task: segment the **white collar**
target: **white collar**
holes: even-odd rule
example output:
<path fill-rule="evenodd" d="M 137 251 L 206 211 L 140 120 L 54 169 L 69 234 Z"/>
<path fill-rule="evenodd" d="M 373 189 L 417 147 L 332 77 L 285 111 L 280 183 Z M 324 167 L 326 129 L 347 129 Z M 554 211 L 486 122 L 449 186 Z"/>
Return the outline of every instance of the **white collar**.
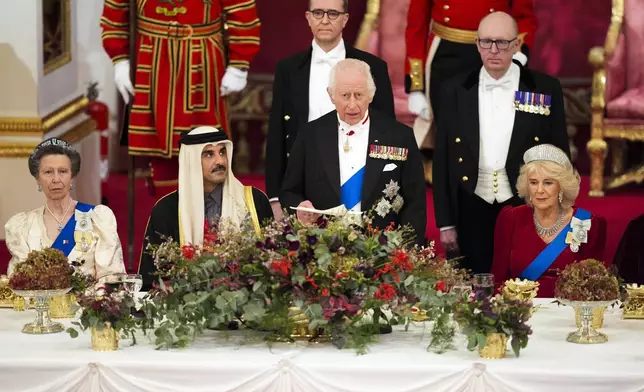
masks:
<path fill-rule="evenodd" d="M 343 132 L 347 132 L 351 129 L 357 132 L 357 131 L 362 130 L 368 127 L 369 123 L 369 110 L 367 110 L 365 114 L 361 120 L 357 124 L 351 125 L 344 121 L 339 118 L 339 114 L 336 112 L 337 117 L 339 125 L 339 130 Z"/>
<path fill-rule="evenodd" d="M 312 41 L 312 60 L 319 58 L 332 58 L 343 59 L 346 54 L 346 49 L 343 38 L 339 43 L 332 49 L 328 52 L 326 52 L 319 46 L 315 40 Z"/>
<path fill-rule="evenodd" d="M 483 84 L 503 84 L 504 82 L 516 80 L 520 75 L 520 69 L 518 65 L 513 62 L 512 63 L 506 72 L 502 77 L 498 79 L 494 79 L 488 72 L 485 67 L 481 67 L 479 82 Z"/>

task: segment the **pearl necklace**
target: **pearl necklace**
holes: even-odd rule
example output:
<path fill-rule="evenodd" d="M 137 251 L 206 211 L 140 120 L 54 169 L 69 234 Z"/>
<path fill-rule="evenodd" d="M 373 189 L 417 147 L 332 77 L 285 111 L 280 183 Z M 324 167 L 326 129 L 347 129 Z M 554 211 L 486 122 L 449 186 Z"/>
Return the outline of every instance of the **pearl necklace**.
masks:
<path fill-rule="evenodd" d="M 51 215 L 58 223 L 57 227 L 58 231 L 62 231 L 62 230 L 64 226 L 63 221 L 67 215 L 68 212 L 71 207 L 74 203 L 71 199 L 70 202 L 67 207 L 62 216 L 60 219 L 57 217 L 55 215 L 51 210 L 46 203 L 45 206 L 47 210 Z"/>
<path fill-rule="evenodd" d="M 552 227 L 546 228 L 541 225 L 538 221 L 536 215 L 536 211 L 533 212 L 533 221 L 537 232 L 540 237 L 545 238 L 550 237 L 558 232 L 562 227 L 564 223 L 564 214 L 562 209 L 560 209 L 558 215 L 557 219 L 555 223 Z"/>

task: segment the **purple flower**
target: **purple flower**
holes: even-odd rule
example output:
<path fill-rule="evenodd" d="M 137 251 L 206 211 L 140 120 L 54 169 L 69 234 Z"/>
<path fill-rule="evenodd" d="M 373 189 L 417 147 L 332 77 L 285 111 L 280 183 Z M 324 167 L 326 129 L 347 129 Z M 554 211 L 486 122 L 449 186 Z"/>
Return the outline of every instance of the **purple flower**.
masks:
<path fill-rule="evenodd" d="M 324 229 L 327 227 L 328 223 L 328 219 L 322 216 L 318 218 L 317 225 L 320 228 Z"/>
<path fill-rule="evenodd" d="M 314 246 L 317 242 L 317 236 L 313 235 L 307 235 L 307 243 L 312 246 L 313 244 Z"/>
<path fill-rule="evenodd" d="M 256 243 L 256 248 L 262 250 L 264 249 L 264 243 L 259 241 L 257 242 Z"/>
<path fill-rule="evenodd" d="M 288 243 L 288 247 L 289 251 L 295 251 L 299 250 L 300 246 L 300 243 L 297 241 L 289 241 Z"/>
<path fill-rule="evenodd" d="M 386 245 L 388 241 L 387 242 L 387 237 L 383 234 L 385 233 L 381 233 L 378 240 L 380 245 Z"/>

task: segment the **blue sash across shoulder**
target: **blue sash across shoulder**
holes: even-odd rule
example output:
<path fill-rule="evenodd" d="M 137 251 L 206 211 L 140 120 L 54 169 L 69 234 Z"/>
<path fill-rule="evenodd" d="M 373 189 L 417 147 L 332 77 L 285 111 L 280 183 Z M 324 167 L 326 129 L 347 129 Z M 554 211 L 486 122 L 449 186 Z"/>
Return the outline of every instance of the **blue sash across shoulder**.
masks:
<path fill-rule="evenodd" d="M 538 280 L 542 275 L 554 262 L 565 249 L 570 246 L 566 242 L 567 234 L 572 230 L 570 222 L 555 238 L 533 261 L 519 276 L 522 279 L 527 279 L 533 281 Z M 578 208 L 574 216 L 581 220 L 591 219 L 591 213 L 585 209 Z"/>
<path fill-rule="evenodd" d="M 51 248 L 57 249 L 64 253 L 67 258 L 76 245 L 74 237 L 75 226 L 76 226 L 75 214 L 70 217 L 67 223 L 61 231 L 52 245 Z M 92 210 L 94 206 L 87 204 L 78 202 L 75 209 L 82 212 L 88 212 Z"/>

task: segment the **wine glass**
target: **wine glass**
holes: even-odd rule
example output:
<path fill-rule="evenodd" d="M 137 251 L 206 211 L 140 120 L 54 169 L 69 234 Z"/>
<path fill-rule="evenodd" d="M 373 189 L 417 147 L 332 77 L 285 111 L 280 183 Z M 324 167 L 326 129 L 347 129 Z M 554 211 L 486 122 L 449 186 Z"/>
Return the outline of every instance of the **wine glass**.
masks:
<path fill-rule="evenodd" d="M 123 279 L 123 283 L 124 289 L 130 293 L 130 294 L 134 295 L 140 291 L 142 287 L 142 275 L 138 274 L 127 274 Z"/>
<path fill-rule="evenodd" d="M 481 300 L 485 298 L 490 297 L 494 294 L 494 275 L 489 273 L 483 273 L 479 274 L 475 274 L 473 284 L 474 288 L 474 292 L 477 300 Z"/>

